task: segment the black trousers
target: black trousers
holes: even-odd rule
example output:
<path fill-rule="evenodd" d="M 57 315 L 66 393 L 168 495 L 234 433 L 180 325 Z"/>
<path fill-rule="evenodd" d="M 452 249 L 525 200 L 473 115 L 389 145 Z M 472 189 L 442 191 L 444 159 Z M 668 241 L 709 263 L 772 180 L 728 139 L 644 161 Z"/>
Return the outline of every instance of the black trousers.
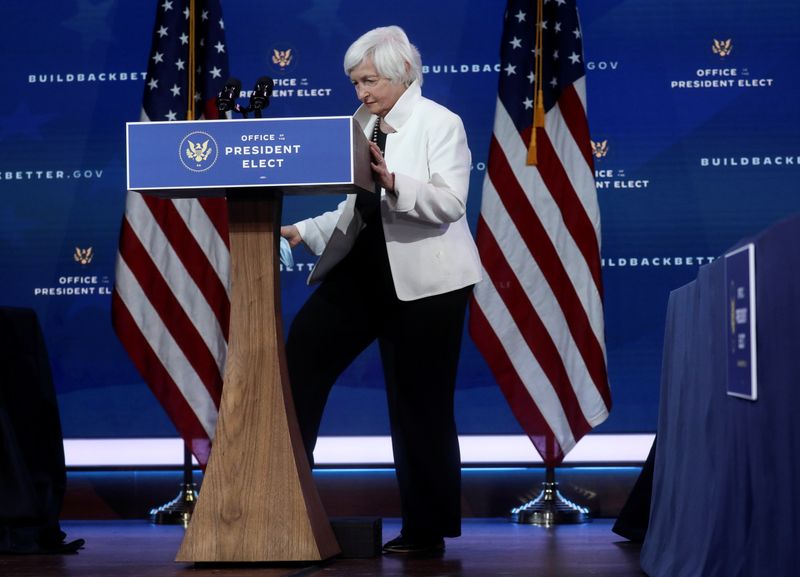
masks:
<path fill-rule="evenodd" d="M 400 492 L 404 535 L 413 538 L 460 536 L 460 457 L 454 413 L 454 392 L 465 312 L 472 287 L 413 301 L 399 301 L 394 290 L 381 226 L 372 224 L 361 233 L 352 251 L 326 278 L 298 313 L 289 331 L 286 352 L 294 403 L 306 451 L 310 462 L 328 395 L 337 378 L 370 343 L 378 339 L 385 378 L 395 465 Z"/>

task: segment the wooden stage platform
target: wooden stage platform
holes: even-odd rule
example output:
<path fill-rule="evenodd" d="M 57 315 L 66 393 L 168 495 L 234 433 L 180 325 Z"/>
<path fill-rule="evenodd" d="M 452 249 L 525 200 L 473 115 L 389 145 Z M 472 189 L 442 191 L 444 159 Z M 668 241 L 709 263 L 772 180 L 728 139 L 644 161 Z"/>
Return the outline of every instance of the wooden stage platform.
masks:
<path fill-rule="evenodd" d="M 639 568 L 639 546 L 630 543 L 611 532 L 612 519 L 599 519 L 583 525 L 565 525 L 549 528 L 513 524 L 504 519 L 471 518 L 464 521 L 462 538 L 447 540 L 445 553 L 435 557 L 414 557 L 385 555 L 370 559 L 333 559 L 318 565 L 193 565 L 173 562 L 184 532 L 180 526 L 152 525 L 144 520 L 102 521 L 69 521 L 61 523 L 68 540 L 86 539 L 85 548 L 73 555 L 0 556 L 0 574 L 4 577 L 211 577 L 394 577 L 398 576 L 431 577 L 643 577 L 643 573 Z M 383 541 L 396 537 L 400 525 L 397 519 L 383 519 Z"/>

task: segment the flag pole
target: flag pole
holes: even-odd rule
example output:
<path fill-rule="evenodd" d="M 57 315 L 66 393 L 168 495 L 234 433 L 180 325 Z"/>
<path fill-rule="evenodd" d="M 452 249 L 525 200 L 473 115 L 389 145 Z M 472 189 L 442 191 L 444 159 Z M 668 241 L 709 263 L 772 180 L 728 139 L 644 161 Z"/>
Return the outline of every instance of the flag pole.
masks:
<path fill-rule="evenodd" d="M 187 527 L 192 516 L 198 497 L 197 489 L 193 479 L 193 470 L 192 453 L 189 445 L 184 439 L 183 478 L 183 482 L 177 496 L 169 502 L 161 506 L 150 510 L 150 519 L 153 524 L 175 525 L 179 524 Z M 195 120 L 195 113 L 196 70 L 195 37 L 196 32 L 195 11 L 195 0 L 189 0 L 189 53 L 187 71 L 187 107 L 186 120 Z"/>
<path fill-rule="evenodd" d="M 187 77 L 187 120 L 193 120 L 196 118 L 195 111 L 195 101 L 194 97 L 196 89 L 196 72 L 197 74 L 195 47 L 196 47 L 195 36 L 196 32 L 195 9 L 195 0 L 189 0 L 189 51 Z"/>
<path fill-rule="evenodd" d="M 532 500 L 520 507 L 511 510 L 511 521 L 520 524 L 528 524 L 547 527 L 563 524 L 578 524 L 590 522 L 589 510 L 574 503 L 563 497 L 558 489 L 558 484 L 555 479 L 555 467 L 551 464 L 546 464 L 545 477 L 540 494 Z M 548 447 L 547 454 L 551 454 L 554 449 L 554 439 L 551 433 L 546 439 Z"/>

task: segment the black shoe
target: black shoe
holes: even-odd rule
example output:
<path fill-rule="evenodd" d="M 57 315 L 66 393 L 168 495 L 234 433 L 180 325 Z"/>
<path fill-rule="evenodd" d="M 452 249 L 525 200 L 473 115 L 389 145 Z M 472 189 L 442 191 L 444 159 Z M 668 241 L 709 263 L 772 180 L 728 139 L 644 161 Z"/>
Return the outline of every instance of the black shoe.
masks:
<path fill-rule="evenodd" d="M 443 538 L 411 539 L 401 535 L 394 539 L 386 543 L 383 547 L 383 551 L 387 553 L 410 554 L 430 554 L 444 551 L 445 546 Z"/>

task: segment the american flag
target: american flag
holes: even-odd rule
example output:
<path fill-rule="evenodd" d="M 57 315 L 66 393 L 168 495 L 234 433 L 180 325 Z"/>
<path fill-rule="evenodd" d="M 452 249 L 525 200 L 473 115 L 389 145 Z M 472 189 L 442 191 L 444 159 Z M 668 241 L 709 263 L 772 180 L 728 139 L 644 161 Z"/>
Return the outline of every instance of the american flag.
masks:
<path fill-rule="evenodd" d="M 229 312 L 229 255 L 226 205 L 224 199 L 192 199 L 164 200 L 128 192 L 121 230 L 112 305 L 112 321 L 117 334 L 133 362 L 200 463 L 206 464 L 216 424 L 226 355 Z M 197 116 L 217 117 L 214 100 L 227 79 L 228 59 L 221 8 L 218 0 L 158 0 L 141 120 L 146 121 L 173 121 L 187 119 L 190 113 L 189 99 L 193 98 Z M 188 76 L 195 72 L 193 95 Z M 195 48 L 190 55 L 190 42 L 193 37 Z"/>
<path fill-rule="evenodd" d="M 585 77 L 581 34 L 575 0 L 510 0 L 507 5 L 501 44 L 501 68 L 493 134 L 477 232 L 477 242 L 485 271 L 485 280 L 476 287 L 471 305 L 470 333 L 495 376 L 516 417 L 547 465 L 556 467 L 582 436 L 607 418 L 611 402 L 606 370 L 599 239 L 600 222 L 586 109 Z M 539 85 L 544 111 L 544 127 L 532 128 Z M 534 129 L 536 166 L 528 163 L 530 143 Z M 541 6 L 541 51 L 536 46 L 537 16 Z M 535 63 L 537 54 L 541 56 L 539 68 Z"/>

